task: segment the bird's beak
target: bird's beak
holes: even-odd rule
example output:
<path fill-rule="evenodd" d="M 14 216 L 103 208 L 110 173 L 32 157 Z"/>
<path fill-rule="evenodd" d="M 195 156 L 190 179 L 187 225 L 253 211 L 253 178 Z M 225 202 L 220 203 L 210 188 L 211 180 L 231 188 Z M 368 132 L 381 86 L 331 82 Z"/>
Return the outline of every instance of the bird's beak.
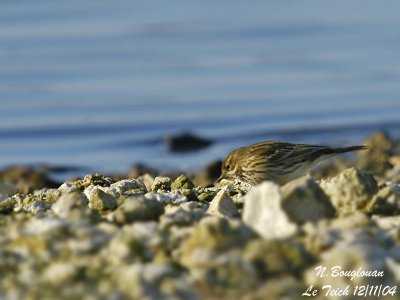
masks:
<path fill-rule="evenodd" d="M 222 179 L 224 179 L 223 175 L 221 173 L 221 175 L 215 182 L 215 183 L 219 183 Z"/>

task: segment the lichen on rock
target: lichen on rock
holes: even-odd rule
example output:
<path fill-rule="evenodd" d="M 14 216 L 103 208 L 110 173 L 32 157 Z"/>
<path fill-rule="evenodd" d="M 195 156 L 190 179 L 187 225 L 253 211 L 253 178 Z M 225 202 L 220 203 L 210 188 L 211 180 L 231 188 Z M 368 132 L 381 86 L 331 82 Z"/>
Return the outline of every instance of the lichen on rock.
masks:
<path fill-rule="evenodd" d="M 175 179 L 171 184 L 171 190 L 184 189 L 193 189 L 194 187 L 194 185 L 190 179 L 184 175 L 181 175 Z"/>
<path fill-rule="evenodd" d="M 340 168 L 344 171 L 333 177 L 318 182 L 306 176 L 281 187 L 271 182 L 252 187 L 239 181 L 227 182 L 213 186 L 194 186 L 189 178 L 197 178 L 192 174 L 182 175 L 172 181 L 175 175 L 160 176 L 153 170 L 139 170 L 134 178 L 118 175 L 112 177 L 96 174 L 55 186 L 41 187 L 14 194 L 8 193 L 0 196 L 0 298 L 9 299 L 281 299 L 299 299 L 310 285 L 320 290 L 327 284 L 340 286 L 375 285 L 383 284 L 396 287 L 400 279 L 400 193 L 396 158 L 399 154 L 399 143 L 391 140 L 380 151 L 392 166 L 377 174 L 353 168 L 343 170 L 343 166 L 353 164 L 343 160 L 332 169 L 327 162 L 328 175 L 336 174 Z M 374 269 L 384 272 L 384 278 L 357 277 L 352 280 L 345 276 L 321 277 L 315 275 L 316 269 L 320 264 L 329 269 L 339 265 L 343 270 Z M 364 153 L 354 165 L 358 165 L 371 154 Z"/>
<path fill-rule="evenodd" d="M 358 211 L 363 211 L 368 212 L 374 196 L 378 190 L 378 185 L 373 175 L 365 171 L 354 168 L 349 168 L 332 178 L 326 180 L 322 180 L 320 184 L 325 193 L 329 196 L 332 203 L 335 207 L 339 216 L 342 216 L 354 213 Z"/>

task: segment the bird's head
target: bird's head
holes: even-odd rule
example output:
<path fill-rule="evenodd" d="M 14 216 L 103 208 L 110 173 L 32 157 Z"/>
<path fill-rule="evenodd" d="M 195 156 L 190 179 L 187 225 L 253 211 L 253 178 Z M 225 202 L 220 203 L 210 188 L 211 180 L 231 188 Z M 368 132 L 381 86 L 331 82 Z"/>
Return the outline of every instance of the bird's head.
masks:
<path fill-rule="evenodd" d="M 228 154 L 224 159 L 222 163 L 221 171 L 221 175 L 217 180 L 216 182 L 220 182 L 223 179 L 230 180 L 234 181 L 233 180 L 237 178 L 240 172 L 238 162 L 239 155 L 238 157 L 238 152 L 237 150 Z"/>

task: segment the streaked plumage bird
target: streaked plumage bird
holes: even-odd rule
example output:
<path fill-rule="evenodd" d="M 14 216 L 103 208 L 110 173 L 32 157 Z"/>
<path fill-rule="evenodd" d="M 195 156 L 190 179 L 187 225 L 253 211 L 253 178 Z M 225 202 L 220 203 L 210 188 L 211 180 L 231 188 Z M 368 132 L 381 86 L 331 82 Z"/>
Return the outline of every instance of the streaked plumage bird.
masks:
<path fill-rule="evenodd" d="M 323 146 L 300 144 L 294 144 L 276 141 L 265 141 L 248 146 L 239 148 L 229 153 L 223 161 L 221 175 L 217 182 L 223 179 L 233 180 L 238 179 L 252 185 L 255 185 L 267 180 L 273 181 L 281 185 L 299 177 L 306 175 L 310 168 L 321 161 L 341 153 L 367 149 L 367 146 L 355 146 L 339 148 L 334 148 Z"/>

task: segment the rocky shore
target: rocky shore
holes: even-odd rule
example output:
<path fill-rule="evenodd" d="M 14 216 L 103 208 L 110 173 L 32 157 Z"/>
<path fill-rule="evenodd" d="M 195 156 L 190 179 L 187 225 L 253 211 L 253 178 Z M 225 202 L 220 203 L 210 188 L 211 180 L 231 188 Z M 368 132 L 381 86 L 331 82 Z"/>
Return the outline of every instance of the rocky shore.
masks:
<path fill-rule="evenodd" d="M 0 175 L 0 299 L 253 299 L 300 299 L 302 295 L 320 299 L 399 299 L 400 293 L 397 289 L 400 278 L 400 145 L 381 132 L 364 141 L 371 150 L 361 153 L 355 162 L 339 159 L 323 165 L 310 177 L 301 178 L 281 187 L 269 181 L 254 187 L 238 182 L 225 182 L 219 187 L 211 186 L 212 178 L 204 179 L 204 173 L 193 178 L 181 174 L 175 178 L 146 174 L 125 179 L 96 174 L 54 186 L 54 182 L 41 182 L 45 188 L 24 185 Z"/>

